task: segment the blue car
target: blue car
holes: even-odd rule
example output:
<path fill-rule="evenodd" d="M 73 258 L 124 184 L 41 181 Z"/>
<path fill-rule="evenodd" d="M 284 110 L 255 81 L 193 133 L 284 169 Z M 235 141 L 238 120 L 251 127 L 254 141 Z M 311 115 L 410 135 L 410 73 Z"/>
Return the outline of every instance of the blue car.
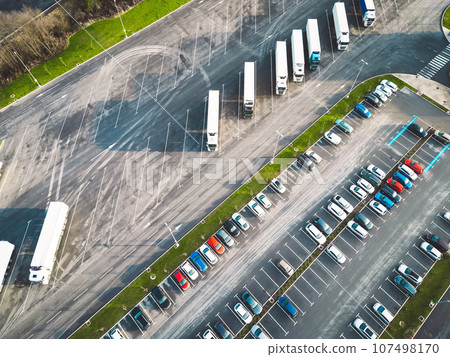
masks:
<path fill-rule="evenodd" d="M 410 180 L 403 174 L 397 171 L 397 172 L 394 173 L 393 176 L 396 180 L 402 184 L 405 188 L 410 189 L 412 186 L 412 184 Z"/>
<path fill-rule="evenodd" d="M 364 106 L 361 104 L 357 104 L 354 109 L 355 109 L 355 111 L 365 118 L 369 118 L 371 116 L 371 112 Z"/>
<path fill-rule="evenodd" d="M 349 124 L 343 120 L 341 119 L 339 119 L 335 121 L 335 122 L 338 128 L 342 130 L 344 132 L 348 134 L 352 132 L 353 131 L 353 127 Z"/>
<path fill-rule="evenodd" d="M 208 267 L 200 256 L 198 252 L 194 251 L 190 256 L 191 261 L 192 261 L 197 268 L 202 272 L 205 272 L 208 268 Z"/>
<path fill-rule="evenodd" d="M 290 302 L 286 297 L 282 296 L 278 298 L 278 304 L 292 317 L 294 317 L 298 315 L 298 311 L 297 310 Z"/>
<path fill-rule="evenodd" d="M 379 192 L 378 192 L 375 194 L 375 198 L 381 203 L 388 209 L 390 210 L 393 208 L 394 204 L 395 203 L 386 196 Z"/>

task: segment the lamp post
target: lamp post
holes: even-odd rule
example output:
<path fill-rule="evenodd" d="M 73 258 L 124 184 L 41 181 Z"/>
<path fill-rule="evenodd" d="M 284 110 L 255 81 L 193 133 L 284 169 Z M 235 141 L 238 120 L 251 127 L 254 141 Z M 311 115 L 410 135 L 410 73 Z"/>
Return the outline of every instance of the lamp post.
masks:
<path fill-rule="evenodd" d="M 37 80 L 32 74 L 25 64 L 21 59 L 18 54 L 14 51 L 13 52 L 15 55 L 26 69 L 35 82 L 37 83 L 38 87 L 40 87 L 41 86 Z"/>
<path fill-rule="evenodd" d="M 361 72 L 364 65 L 368 65 L 368 63 L 362 59 L 361 58 L 360 62 L 363 62 L 361 67 L 358 72 L 356 77 L 349 92 L 350 94 L 356 82 L 358 77 L 359 77 L 360 72 Z M 348 94 L 346 97 L 348 98 Z"/>
<path fill-rule="evenodd" d="M 117 7 L 116 0 L 114 0 L 114 5 L 115 3 L 116 10 L 118 13 L 121 24 L 122 25 L 125 36 L 126 39 L 128 37 L 123 23 L 121 17 L 120 13 Z"/>
<path fill-rule="evenodd" d="M 450 302 L 450 300 L 442 300 L 444 301 L 433 302 L 431 301 L 430 305 L 431 307 L 440 303 L 446 303 Z"/>
<path fill-rule="evenodd" d="M 274 161 L 274 157 L 276 153 L 276 150 L 278 146 L 278 144 L 280 137 L 284 137 L 277 129 L 276 131 L 277 135 L 277 139 L 276 144 L 274 150 L 273 156 L 270 162 L 271 162 L 272 165 Z"/>
<path fill-rule="evenodd" d="M 165 224 L 169 231 L 171 235 L 174 240 L 175 244 L 174 245 L 175 248 L 178 248 L 179 246 L 179 244 L 176 239 L 171 229 L 166 222 Z"/>

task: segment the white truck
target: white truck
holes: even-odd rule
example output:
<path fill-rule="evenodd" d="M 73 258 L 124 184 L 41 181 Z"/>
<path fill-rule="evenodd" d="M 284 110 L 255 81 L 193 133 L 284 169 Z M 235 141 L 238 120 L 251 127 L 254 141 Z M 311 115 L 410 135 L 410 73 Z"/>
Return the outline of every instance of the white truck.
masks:
<path fill-rule="evenodd" d="M 375 8 L 373 0 L 360 0 L 360 3 L 362 15 L 363 24 L 365 27 L 369 27 L 373 25 L 373 23 L 375 20 L 376 16 L 375 12 Z"/>
<path fill-rule="evenodd" d="M 334 23 L 336 37 L 337 45 L 337 50 L 344 50 L 348 47 L 349 41 L 349 30 L 347 18 L 346 14 L 345 5 L 343 2 L 335 2 L 332 11 Z"/>
<path fill-rule="evenodd" d="M 48 284 L 52 272 L 57 250 L 66 224 L 69 208 L 64 202 L 50 202 L 42 228 L 33 257 L 31 262 L 29 278 L 30 282 L 37 283 Z"/>
<path fill-rule="evenodd" d="M 1 292 L 7 272 L 15 246 L 12 244 L 6 241 L 0 241 L 0 292 Z"/>
<path fill-rule="evenodd" d="M 275 56 L 276 82 L 275 87 L 277 95 L 283 95 L 286 93 L 287 89 L 288 68 L 287 63 L 287 54 L 286 41 L 277 41 L 276 44 Z"/>
<path fill-rule="evenodd" d="M 209 93 L 208 102 L 207 125 L 207 140 L 206 145 L 208 151 L 218 151 L 218 142 L 219 120 L 219 107 L 220 103 L 219 96 L 219 90 L 210 90 Z"/>
<path fill-rule="evenodd" d="M 255 62 L 245 62 L 244 67 L 244 91 L 243 110 L 243 114 L 244 118 L 252 118 L 254 113 L 255 99 Z"/>
<path fill-rule="evenodd" d="M 302 29 L 295 29 L 292 31 L 291 42 L 292 55 L 293 77 L 293 82 L 299 82 L 303 81 L 304 75 L 304 66 L 305 62 L 304 57 L 304 51 Z"/>
<path fill-rule="evenodd" d="M 317 19 L 308 19 L 307 22 L 306 31 L 308 48 L 308 52 L 310 67 L 311 70 L 317 70 L 319 67 L 321 50 L 319 32 Z"/>

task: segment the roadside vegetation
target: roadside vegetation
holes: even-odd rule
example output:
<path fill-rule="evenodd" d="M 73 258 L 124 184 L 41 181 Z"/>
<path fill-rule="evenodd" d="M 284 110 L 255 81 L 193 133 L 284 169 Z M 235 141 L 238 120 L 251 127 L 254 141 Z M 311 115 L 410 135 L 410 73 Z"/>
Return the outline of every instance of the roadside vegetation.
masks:
<path fill-rule="evenodd" d="M 443 16 L 443 26 L 448 29 L 450 29 L 450 5 L 446 10 Z"/>

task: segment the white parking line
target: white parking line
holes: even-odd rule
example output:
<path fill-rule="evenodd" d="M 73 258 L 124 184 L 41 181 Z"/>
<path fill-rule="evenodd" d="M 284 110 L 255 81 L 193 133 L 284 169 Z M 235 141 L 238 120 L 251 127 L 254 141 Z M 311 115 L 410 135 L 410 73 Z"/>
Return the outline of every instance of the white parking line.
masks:
<path fill-rule="evenodd" d="M 287 295 L 287 292 L 282 295 L 287 298 L 294 307 L 302 313 L 302 315 L 306 314 L 294 303 L 292 298 L 291 297 Z M 298 321 L 296 321 L 292 318 L 290 314 L 286 312 L 284 308 L 282 308 L 278 303 L 278 305 L 283 312 L 284 313 L 288 316 L 289 319 L 293 322 L 294 326 L 296 325 Z"/>
<path fill-rule="evenodd" d="M 265 271 L 263 267 L 261 267 L 260 270 L 261 271 L 277 286 L 278 289 L 279 286 Z"/>
<path fill-rule="evenodd" d="M 410 257 L 417 263 L 421 266 L 427 271 L 430 269 L 426 267 L 415 258 L 409 253 L 409 251 L 405 254 L 408 255 Z M 416 247 L 417 249 L 421 251 L 421 250 Z M 427 257 L 429 258 L 428 255 Z"/>
<path fill-rule="evenodd" d="M 288 264 L 293 265 L 290 261 L 283 256 L 278 250 L 276 253 L 277 254 L 284 260 L 288 263 Z M 300 266 L 296 266 L 296 270 L 298 267 Z"/>
<path fill-rule="evenodd" d="M 297 239 L 295 236 L 296 235 L 289 235 L 293 240 L 294 241 L 304 250 L 306 251 L 309 256 L 311 253 L 311 251 L 310 251 L 298 240 Z"/>
<path fill-rule="evenodd" d="M 222 318 L 221 318 L 219 313 L 218 312 L 215 316 L 218 318 L 219 318 L 223 325 L 225 325 L 225 326 L 234 338 L 235 335 L 228 325 L 225 322 Z"/>
<path fill-rule="evenodd" d="M 271 296 L 271 294 L 259 283 L 260 282 L 256 280 L 255 276 L 253 276 L 252 279 L 260 286 L 264 293 L 265 292 L 270 298 Z"/>
<path fill-rule="evenodd" d="M 450 236 L 450 233 L 449 233 L 441 227 L 438 225 L 433 221 L 431 223 L 433 224 L 448 236 Z"/>
<path fill-rule="evenodd" d="M 392 284 L 399 292 L 401 292 L 408 300 L 409 296 L 409 295 L 402 290 L 393 282 L 388 278 L 385 279 L 385 280 Z"/>
<path fill-rule="evenodd" d="M 275 322 L 285 334 L 286 337 L 287 335 L 289 332 L 290 331 L 286 331 L 278 322 L 270 313 L 271 312 L 267 312 L 267 315 L 271 317 L 274 322 L 275 320 Z"/>
<path fill-rule="evenodd" d="M 383 289 L 381 285 L 380 285 L 378 289 L 382 290 L 387 296 L 399 306 L 401 306 L 401 304 L 397 302 L 394 298 Z"/>
<path fill-rule="evenodd" d="M 301 263 L 300 263 L 299 267 L 301 264 L 302 263 L 303 263 L 304 260 L 298 255 L 297 254 L 287 243 L 286 241 L 284 245 L 299 259 Z"/>
<path fill-rule="evenodd" d="M 359 253 L 359 250 L 355 249 L 351 244 L 346 241 L 342 235 L 339 235 L 340 239 L 344 242 L 352 249 L 357 253 Z"/>
<path fill-rule="evenodd" d="M 318 278 L 320 280 L 328 287 L 329 287 L 329 284 L 324 281 L 312 268 L 312 266 L 311 266 L 306 270 L 308 270 L 314 273 Z"/>
<path fill-rule="evenodd" d="M 302 275 L 299 277 L 301 278 L 315 291 L 318 295 L 319 298 L 322 294 L 323 293 L 320 293 L 315 289 L 313 285 L 310 284 L 308 280 L 306 280 L 306 278 Z"/>
<path fill-rule="evenodd" d="M 311 301 L 295 286 L 297 285 L 293 284 L 292 287 L 296 289 L 308 302 L 310 305 L 311 306 L 315 303 Z"/>
<path fill-rule="evenodd" d="M 352 236 L 353 236 L 364 245 L 367 243 L 365 242 L 359 237 L 351 230 L 346 226 L 346 230 L 352 234 Z"/>
<path fill-rule="evenodd" d="M 168 315 L 159 305 L 152 295 L 153 294 L 149 294 L 150 297 L 154 302 L 158 308 L 164 315 Z"/>
<path fill-rule="evenodd" d="M 236 313 L 234 310 L 235 309 L 230 308 L 230 305 L 229 307 L 228 302 L 225 306 L 230 310 L 237 319 L 242 325 L 243 327 L 245 324 L 241 319 Z"/>
<path fill-rule="evenodd" d="M 369 314 L 372 318 L 378 325 L 379 326 L 384 329 L 387 324 L 374 312 L 372 308 L 371 308 L 365 304 L 364 307 L 370 314 Z M 381 324 L 380 322 L 381 320 Z"/>
<path fill-rule="evenodd" d="M 172 275 L 171 273 L 170 277 L 173 282 L 180 292 L 184 295 L 185 295 L 185 293 L 181 288 L 176 280 Z"/>
<path fill-rule="evenodd" d="M 335 280 L 337 277 L 338 276 L 334 274 L 318 259 L 317 259 L 314 261 L 321 265 L 326 272 Z M 321 256 L 323 254 L 322 252 Z"/>

